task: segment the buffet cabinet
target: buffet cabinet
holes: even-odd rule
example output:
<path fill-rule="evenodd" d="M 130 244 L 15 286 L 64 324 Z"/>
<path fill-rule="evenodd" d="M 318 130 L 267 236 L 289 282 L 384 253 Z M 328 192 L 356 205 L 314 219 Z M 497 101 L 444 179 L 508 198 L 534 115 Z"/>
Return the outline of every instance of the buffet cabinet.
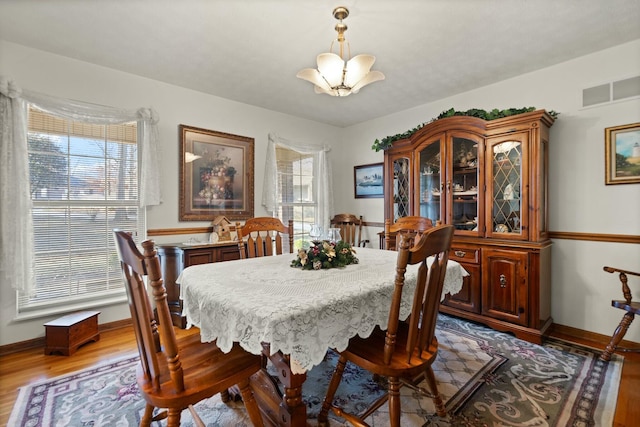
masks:
<path fill-rule="evenodd" d="M 455 229 L 450 258 L 461 263 L 470 274 L 465 280 L 462 290 L 457 295 L 448 295 L 441 306 L 442 312 L 480 322 L 499 330 L 513 332 L 517 337 L 540 344 L 552 321 L 550 314 L 550 278 L 551 242 L 548 235 L 548 194 L 549 130 L 554 120 L 545 110 L 538 111 L 487 121 L 475 117 L 457 116 L 441 119 L 426 125 L 409 137 L 395 142 L 385 153 L 385 217 L 395 221 L 400 217 L 415 215 L 430 218 L 434 224 L 452 224 Z"/>
<path fill-rule="evenodd" d="M 162 275 L 167 294 L 167 300 L 173 325 L 183 329 L 186 328 L 186 317 L 182 315 L 183 307 L 180 297 L 180 287 L 176 281 L 184 268 L 195 265 L 241 259 L 238 244 L 239 243 L 232 241 L 213 244 L 192 245 L 180 244 L 162 244 L 155 246 L 160 260 Z"/>

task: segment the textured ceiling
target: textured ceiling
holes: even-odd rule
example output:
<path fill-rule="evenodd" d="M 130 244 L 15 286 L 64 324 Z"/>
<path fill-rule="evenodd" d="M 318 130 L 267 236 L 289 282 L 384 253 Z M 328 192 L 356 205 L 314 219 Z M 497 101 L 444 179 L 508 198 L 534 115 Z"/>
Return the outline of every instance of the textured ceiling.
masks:
<path fill-rule="evenodd" d="M 339 126 L 348 126 L 443 98 L 640 38 L 640 1 L 636 0 L 344 0 L 325 1 L 313 0 L 102 0 L 0 0 L 0 39 L 268 109 Z M 386 80 L 365 87 L 357 94 L 344 98 L 315 95 L 312 84 L 294 77 L 301 68 L 315 67 L 315 55 L 327 51 L 335 35 L 332 9 L 340 5 L 347 6 L 351 13 L 345 21 L 349 28 L 346 33 L 353 54 L 368 53 L 378 57 L 373 67 L 386 75 Z"/>

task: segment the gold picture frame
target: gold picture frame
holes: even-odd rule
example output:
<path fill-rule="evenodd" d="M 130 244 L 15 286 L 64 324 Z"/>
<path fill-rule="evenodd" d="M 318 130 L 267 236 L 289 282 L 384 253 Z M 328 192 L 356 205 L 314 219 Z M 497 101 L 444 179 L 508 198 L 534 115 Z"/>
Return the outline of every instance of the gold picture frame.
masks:
<path fill-rule="evenodd" d="M 179 186 L 179 221 L 210 221 L 221 215 L 233 220 L 245 220 L 254 216 L 254 142 L 253 138 L 209 130 L 181 124 L 179 128 L 180 149 Z"/>
<path fill-rule="evenodd" d="M 640 183 L 640 123 L 631 124 L 605 128 L 605 185 L 617 184 Z"/>

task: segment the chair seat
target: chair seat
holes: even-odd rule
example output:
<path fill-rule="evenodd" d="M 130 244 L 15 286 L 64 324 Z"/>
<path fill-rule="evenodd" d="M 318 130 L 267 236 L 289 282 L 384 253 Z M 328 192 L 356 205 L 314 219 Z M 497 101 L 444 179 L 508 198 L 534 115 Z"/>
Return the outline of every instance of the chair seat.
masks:
<path fill-rule="evenodd" d="M 383 360 L 384 354 L 385 332 L 378 328 L 367 338 L 355 337 L 350 340 L 348 348 L 341 353 L 346 359 L 375 374 L 387 377 L 403 377 L 411 380 L 424 372 L 426 360 L 430 364 L 437 355 L 437 340 L 435 336 L 428 347 L 419 354 L 415 349 L 409 362 L 406 348 L 407 329 L 406 324 L 400 323 L 396 344 L 390 363 L 386 365 Z"/>
<path fill-rule="evenodd" d="M 147 400 L 157 407 L 168 407 L 177 397 L 194 404 L 219 392 L 224 391 L 252 375 L 261 367 L 261 357 L 246 352 L 236 344 L 229 353 L 224 353 L 213 343 L 201 343 L 199 334 L 193 334 L 177 340 L 180 350 L 180 359 L 184 372 L 185 391 L 179 393 L 175 392 L 175 387 L 170 378 L 166 358 L 162 357 L 157 359 L 161 365 L 160 390 L 154 390 L 152 384 L 142 374 L 142 365 L 138 364 L 138 382 L 141 392 Z"/>
<path fill-rule="evenodd" d="M 632 302 L 628 303 L 624 300 L 612 300 L 611 304 L 612 306 L 626 311 L 635 314 L 640 315 L 640 302 Z"/>

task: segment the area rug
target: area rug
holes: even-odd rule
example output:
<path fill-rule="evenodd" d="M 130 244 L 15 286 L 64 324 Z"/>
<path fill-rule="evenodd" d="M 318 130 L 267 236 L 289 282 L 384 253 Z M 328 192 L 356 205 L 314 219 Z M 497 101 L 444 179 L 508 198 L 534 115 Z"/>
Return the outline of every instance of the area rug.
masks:
<path fill-rule="evenodd" d="M 607 364 L 596 359 L 601 351 L 550 339 L 539 346 L 464 320 L 440 314 L 438 322 L 439 355 L 433 366 L 441 392 L 446 400 L 447 417 L 442 418 L 435 415 L 432 401 L 406 388 L 402 389 L 402 426 L 611 426 L 615 407 L 623 358 L 617 356 Z M 144 406 L 135 382 L 135 367 L 138 362 L 137 356 L 133 355 L 103 365 L 33 384 L 20 389 L 8 426 L 42 427 L 49 426 L 138 426 Z M 337 403 L 350 411 L 358 412 L 384 392 L 384 384 L 373 380 L 371 375 L 348 363 L 343 381 L 336 395 Z M 208 426 L 251 426 L 241 402 L 222 403 L 217 396 L 196 404 L 196 410 Z M 313 426 L 338 356 L 330 351 L 325 361 L 308 373 L 303 392 L 310 422 Z M 367 420 L 374 427 L 389 426 L 386 404 Z M 181 426 L 194 426 L 189 411 L 184 411 Z M 331 418 L 331 426 L 344 425 L 339 418 Z"/>

